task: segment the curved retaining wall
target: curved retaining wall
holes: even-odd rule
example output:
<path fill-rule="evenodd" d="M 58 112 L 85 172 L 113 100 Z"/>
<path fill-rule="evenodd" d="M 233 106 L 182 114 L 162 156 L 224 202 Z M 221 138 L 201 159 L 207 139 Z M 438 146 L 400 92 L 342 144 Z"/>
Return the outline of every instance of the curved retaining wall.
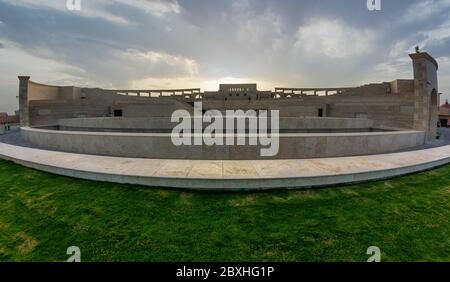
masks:
<path fill-rule="evenodd" d="M 170 134 L 160 133 L 126 133 L 104 132 L 87 132 L 52 130 L 23 127 L 21 133 L 25 140 L 43 148 L 79 153 L 127 157 L 173 159 L 235 160 L 282 159 L 323 158 L 387 153 L 412 148 L 424 144 L 424 132 L 416 131 L 372 132 L 360 133 L 313 133 L 279 134 L 279 154 L 269 158 L 260 156 L 261 146 L 252 146 L 248 145 L 238 146 L 176 146 L 172 144 Z"/>
<path fill-rule="evenodd" d="M 136 118 L 112 117 L 101 117 L 99 118 L 82 118 L 62 119 L 58 120 L 58 125 L 61 130 L 72 130 L 103 131 L 111 129 L 142 129 L 149 130 L 153 129 L 160 130 L 172 130 L 176 123 L 171 123 L 170 117 Z M 287 118 L 281 117 L 279 125 L 281 130 L 286 129 L 351 129 L 360 128 L 365 129 L 373 127 L 373 123 L 371 120 L 363 118 L 339 118 L 317 117 L 303 117 Z"/>

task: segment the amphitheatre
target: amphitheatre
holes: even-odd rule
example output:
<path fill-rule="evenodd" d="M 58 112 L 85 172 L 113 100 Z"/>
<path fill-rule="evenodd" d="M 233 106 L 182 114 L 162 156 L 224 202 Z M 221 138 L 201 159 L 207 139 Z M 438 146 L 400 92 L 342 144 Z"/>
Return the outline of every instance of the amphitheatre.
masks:
<path fill-rule="evenodd" d="M 218 91 L 202 91 L 197 89 L 147 90 L 111 90 L 70 86 L 53 86 L 36 83 L 27 76 L 19 76 L 20 129 L 1 138 L 0 156 L 26 166 L 52 173 L 86 179 L 162 187 L 229 190 L 292 188 L 308 188 L 383 179 L 430 169 L 448 163 L 450 159 L 450 147 L 443 138 L 439 139 L 437 126 L 439 97 L 436 60 L 426 52 L 418 52 L 410 55 L 414 72 L 414 78 L 343 88 L 276 88 L 272 91 L 260 91 L 256 84 L 221 84 Z M 268 135 L 277 137 L 279 149 L 273 156 L 261 156 L 262 144 L 199 144 L 175 146 L 171 140 L 171 133 L 175 125 L 171 119 L 172 113 L 180 109 L 194 115 L 193 122 L 201 123 L 200 131 L 184 132 L 189 138 L 201 133 L 206 126 L 205 119 L 196 120 L 194 105 L 197 101 L 202 103 L 201 115 L 214 110 L 218 114 L 231 110 L 251 111 L 256 113 L 275 110 L 279 112 L 279 124 L 276 132 Z M 250 138 L 251 131 L 221 133 L 227 138 Z M 273 130 L 269 121 L 267 131 Z"/>

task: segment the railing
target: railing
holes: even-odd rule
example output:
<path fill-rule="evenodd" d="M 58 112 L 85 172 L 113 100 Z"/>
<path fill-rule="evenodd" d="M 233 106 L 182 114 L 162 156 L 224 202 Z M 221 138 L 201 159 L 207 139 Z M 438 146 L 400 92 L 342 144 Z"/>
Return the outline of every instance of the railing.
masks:
<path fill-rule="evenodd" d="M 182 89 L 160 90 L 115 90 L 114 92 L 119 95 L 141 97 L 179 97 L 189 99 L 199 99 L 203 98 L 203 93 L 200 88 L 193 88 L 191 89 Z M 346 92 L 355 88 L 346 87 L 348 88 L 281 88 L 277 87 L 274 92 L 270 92 L 273 99 L 283 98 L 289 98 L 305 96 L 327 96 L 345 93 Z"/>
<path fill-rule="evenodd" d="M 274 99 L 275 98 L 287 98 L 305 96 L 326 96 L 338 94 L 341 94 L 355 88 L 349 88 L 351 87 L 345 88 L 281 88 L 277 87 L 279 88 L 275 88 L 275 92 L 273 92 Z"/>
<path fill-rule="evenodd" d="M 120 95 L 126 96 L 145 97 L 171 97 L 175 96 L 178 97 L 191 98 L 195 98 L 202 95 L 200 88 L 193 88 L 191 89 L 181 89 L 159 90 L 115 90 L 116 93 Z"/>

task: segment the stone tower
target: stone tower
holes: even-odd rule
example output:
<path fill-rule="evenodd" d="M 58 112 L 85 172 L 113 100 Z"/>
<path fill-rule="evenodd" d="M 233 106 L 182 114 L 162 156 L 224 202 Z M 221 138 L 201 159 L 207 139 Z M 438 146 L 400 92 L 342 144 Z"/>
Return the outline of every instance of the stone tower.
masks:
<path fill-rule="evenodd" d="M 23 126 L 29 126 L 29 111 L 28 90 L 28 85 L 30 77 L 31 76 L 18 76 L 20 82 L 19 85 L 19 101 L 20 121 L 20 125 Z"/>
<path fill-rule="evenodd" d="M 436 139 L 437 133 L 438 109 L 438 84 L 437 75 L 438 65 L 436 61 L 432 56 L 425 52 L 418 52 L 420 53 L 409 54 L 413 62 L 414 78 L 414 129 L 416 130 L 425 131 L 426 141 L 430 141 Z"/>

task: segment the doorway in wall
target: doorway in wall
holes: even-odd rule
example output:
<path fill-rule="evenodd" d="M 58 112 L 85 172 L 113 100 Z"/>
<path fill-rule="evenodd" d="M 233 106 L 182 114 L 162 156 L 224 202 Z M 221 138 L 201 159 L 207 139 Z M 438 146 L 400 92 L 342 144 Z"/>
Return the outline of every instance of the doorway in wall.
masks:
<path fill-rule="evenodd" d="M 117 109 L 115 110 L 114 111 L 114 117 L 122 117 L 123 115 L 123 111 L 121 109 Z"/>
<path fill-rule="evenodd" d="M 430 96 L 429 111 L 429 126 L 428 130 L 429 138 L 430 139 L 432 140 L 436 138 L 437 134 L 438 113 L 438 95 L 436 89 L 433 89 Z"/>

